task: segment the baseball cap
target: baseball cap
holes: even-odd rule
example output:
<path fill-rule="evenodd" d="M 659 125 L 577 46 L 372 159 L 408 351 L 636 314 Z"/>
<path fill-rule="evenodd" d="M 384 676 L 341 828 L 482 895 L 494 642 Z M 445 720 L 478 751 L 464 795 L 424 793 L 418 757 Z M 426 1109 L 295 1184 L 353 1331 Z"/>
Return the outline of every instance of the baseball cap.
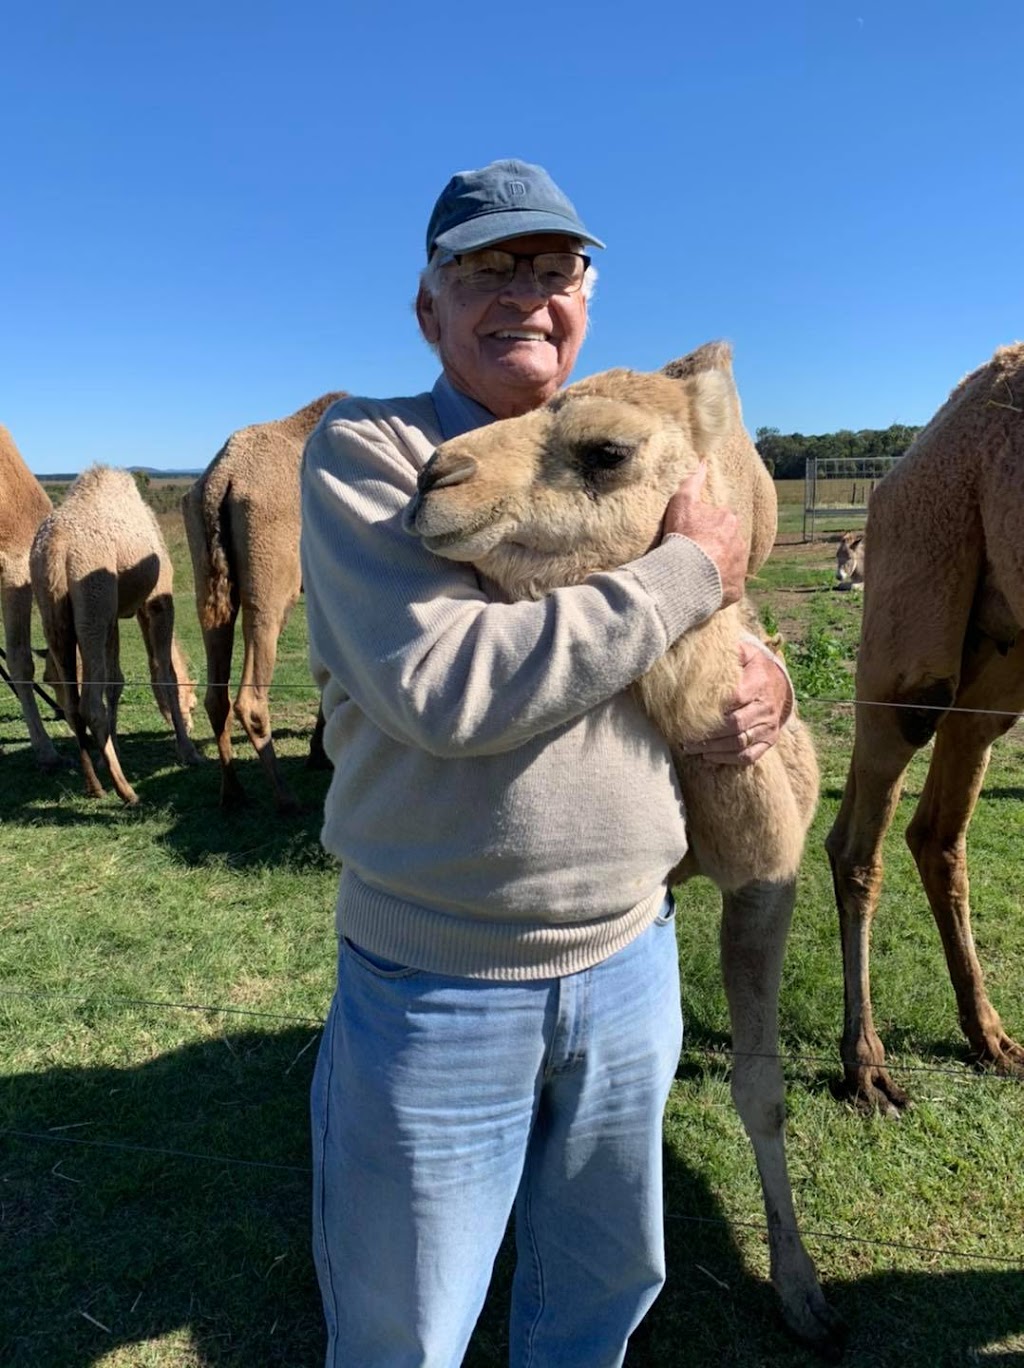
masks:
<path fill-rule="evenodd" d="M 451 178 L 435 204 L 427 229 L 426 246 L 428 260 L 436 247 L 455 254 L 471 251 L 511 238 L 534 233 L 564 233 L 600 248 L 606 245 L 586 229 L 570 201 L 541 166 L 511 159 L 496 161 L 480 169 L 458 172 Z"/>

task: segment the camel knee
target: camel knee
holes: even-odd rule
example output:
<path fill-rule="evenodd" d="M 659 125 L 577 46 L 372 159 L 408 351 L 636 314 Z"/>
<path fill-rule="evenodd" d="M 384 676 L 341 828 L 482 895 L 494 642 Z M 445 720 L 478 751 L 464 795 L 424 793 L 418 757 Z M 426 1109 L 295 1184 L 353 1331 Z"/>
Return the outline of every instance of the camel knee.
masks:
<path fill-rule="evenodd" d="M 243 690 L 233 705 L 234 714 L 245 731 L 253 740 L 266 740 L 271 734 L 269 710 L 264 701 L 244 696 L 252 691 Z"/>
<path fill-rule="evenodd" d="M 956 689 L 954 680 L 944 678 L 902 690 L 890 701 L 896 705 L 896 723 L 903 738 L 908 744 L 918 749 L 927 744 L 932 738 L 944 713 L 953 703 Z"/>
<path fill-rule="evenodd" d="M 825 843 L 831 866 L 835 895 L 841 914 L 848 913 L 871 916 L 879 898 L 884 870 L 881 858 L 877 858 L 861 861 L 852 857 L 844 847 L 841 839 L 835 839 L 837 829 L 833 829 Z"/>
<path fill-rule="evenodd" d="M 12 679 L 16 681 L 32 681 L 34 677 L 34 665 L 32 653 L 30 646 L 27 642 L 13 641 L 8 637 L 6 643 L 7 669 Z"/>
<path fill-rule="evenodd" d="M 103 684 L 99 682 L 91 682 L 84 685 L 81 691 L 78 713 L 101 747 L 105 742 L 107 734 L 107 709 L 104 699 Z"/>

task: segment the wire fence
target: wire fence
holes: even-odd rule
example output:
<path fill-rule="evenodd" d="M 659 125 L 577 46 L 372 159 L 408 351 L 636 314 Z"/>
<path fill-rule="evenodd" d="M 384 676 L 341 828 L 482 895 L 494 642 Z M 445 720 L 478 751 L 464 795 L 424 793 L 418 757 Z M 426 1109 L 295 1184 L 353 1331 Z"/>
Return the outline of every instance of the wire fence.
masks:
<path fill-rule="evenodd" d="M 144 998 L 61 993 L 16 987 L 0 988 L 0 999 L 73 1002 L 95 1006 L 143 1007 L 148 1009 L 224 1015 L 308 1025 L 316 1032 L 290 1067 L 313 1045 L 324 1023 L 322 1018 L 219 1004 Z M 0 1137 L 32 1144 L 61 1144 L 101 1150 L 116 1154 L 145 1154 L 192 1162 L 310 1175 L 310 1167 L 115 1140 L 104 1140 L 61 1134 L 68 1127 L 56 1127 L 43 1131 L 0 1127 Z M 803 1229 L 799 1233 L 805 1240 L 838 1242 L 889 1249 L 949 1261 L 988 1263 L 1008 1267 L 1024 1267 L 1024 1259 L 979 1251 L 875 1238 L 847 1232 Z M 882 707 L 920 712 L 982 714 L 1019 720 L 1021 713 L 1009 710 L 979 709 L 806 694 L 796 691 L 798 704 L 845 708 Z M 965 1084 L 985 1082 L 1020 1087 L 1020 1081 L 1009 1075 L 888 1058 L 903 1073 L 947 1076 Z M 789 1067 L 839 1070 L 839 1061 L 836 1055 L 783 1051 L 747 1057 L 772 1058 Z M 666 1220 L 712 1226 L 744 1228 L 766 1235 L 768 1227 L 762 1222 L 695 1216 L 667 1211 Z M 315 697 L 320 693 L 313 682 L 254 682 L 234 686 Z M 740 1055 L 728 1047 L 688 1045 L 682 1059 L 724 1063 Z M 128 689 L 152 689 L 155 683 L 149 679 L 133 678 L 120 681 L 92 681 L 107 689 L 111 684 Z M 188 681 L 198 688 L 209 687 L 209 681 Z M 32 680 L 6 680 L 12 684 L 33 684 Z M 228 688 L 225 682 L 217 681 L 213 687 Z M 179 684 L 175 681 L 159 681 L 157 685 Z"/>
<path fill-rule="evenodd" d="M 62 1133 L 80 1123 L 71 1123 L 40 1131 L 0 1126 L 0 1137 L 36 1144 L 60 1144 L 121 1154 L 141 1154 L 214 1165 L 311 1175 L 311 1166 L 291 1164 L 118 1140 L 96 1139 Z M 35 989 L 2 988 L 0 997 L 87 1003 L 91 1006 L 140 1006 L 157 1009 L 230 1015 L 306 1024 L 317 1030 L 293 1061 L 288 1070 L 311 1048 L 324 1024 L 323 1018 L 223 1005 L 161 999 L 57 993 Z M 983 1251 L 884 1239 L 843 1231 L 802 1229 L 791 1232 L 806 1240 L 845 1243 L 928 1256 L 933 1259 L 1024 1268 L 1024 1257 L 999 1255 Z M 900 1072 L 942 1074 L 965 1082 L 985 1080 L 1020 1086 L 1016 1078 L 992 1073 L 982 1075 L 940 1066 L 899 1061 Z M 769 1227 L 763 1222 L 729 1218 L 713 1218 L 666 1211 L 666 1220 L 726 1228 L 748 1229 L 766 1236 Z M 745 1057 L 775 1058 L 786 1064 L 837 1066 L 835 1056 L 780 1052 L 776 1054 L 752 1054 Z M 722 1061 L 742 1055 L 724 1047 L 688 1046 L 682 1057 Z"/>

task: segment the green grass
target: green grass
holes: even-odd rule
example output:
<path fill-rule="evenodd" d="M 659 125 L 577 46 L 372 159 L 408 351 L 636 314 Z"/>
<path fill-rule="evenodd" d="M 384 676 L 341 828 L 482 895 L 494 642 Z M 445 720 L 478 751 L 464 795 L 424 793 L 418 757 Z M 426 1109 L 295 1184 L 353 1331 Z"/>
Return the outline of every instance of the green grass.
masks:
<path fill-rule="evenodd" d="M 52 779 L 35 772 L 13 694 L 0 693 L 0 880 L 0 1126 L 22 1134 L 0 1136 L 0 1363 L 5 1368 L 315 1368 L 322 1356 L 320 1313 L 310 1262 L 307 1097 L 319 1026 L 332 989 L 335 870 L 317 842 L 326 777 L 302 768 L 317 703 L 307 675 L 301 602 L 283 640 L 271 710 L 280 754 L 307 813 L 281 823 L 247 743 L 237 745 L 250 808 L 228 817 L 219 813 L 216 759 L 194 772 L 175 766 L 172 739 L 153 703 L 134 623 L 122 626 L 126 671 L 122 761 L 142 800 L 137 810 L 84 798 L 77 768 Z M 833 1098 L 843 997 L 836 917 L 822 841 L 838 806 L 852 735 L 850 666 L 860 618 L 856 596 L 831 593 L 831 545 L 778 547 L 755 589 L 758 606 L 787 638 L 787 656 L 822 758 L 822 801 L 808 845 L 782 988 L 782 1027 L 790 1107 L 789 1153 L 798 1211 L 830 1298 L 851 1325 L 849 1365 L 1020 1364 L 1024 1349 L 1024 1088 L 970 1068 L 936 931 L 901 836 L 922 783 L 928 755 L 916 759 L 887 846 L 886 880 L 873 941 L 875 1019 L 915 1105 L 898 1123 L 862 1117 Z M 717 963 L 717 896 L 699 880 L 683 891 L 679 934 L 688 1038 L 664 1128 L 670 1281 L 630 1350 L 627 1365 L 804 1365 L 810 1360 L 781 1334 L 767 1283 L 763 1212 L 751 1152 L 728 1095 L 728 1023 Z M 1024 1034 L 1024 954 L 1021 740 L 1016 730 L 998 744 L 969 838 L 976 935 L 991 994 L 1011 1033 Z M 493 1368 L 504 1360 L 507 1251 L 467 1360 L 468 1368 Z M 162 517 L 174 550 L 181 636 L 201 676 L 201 655 L 180 524 L 172 513 Z M 215 755 L 200 709 L 195 734 L 207 756 Z M 221 1005 L 232 1012 L 190 1011 L 164 1003 Z M 73 759 L 68 735 L 51 726 L 63 753 Z"/>

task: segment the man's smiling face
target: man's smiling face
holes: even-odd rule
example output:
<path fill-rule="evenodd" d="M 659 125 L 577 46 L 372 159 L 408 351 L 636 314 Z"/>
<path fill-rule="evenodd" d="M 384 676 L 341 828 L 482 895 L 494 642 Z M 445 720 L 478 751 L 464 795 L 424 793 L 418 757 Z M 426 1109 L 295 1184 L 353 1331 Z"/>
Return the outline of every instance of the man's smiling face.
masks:
<path fill-rule="evenodd" d="M 417 301 L 417 315 L 426 340 L 438 346 L 445 372 L 454 385 L 501 419 L 520 415 L 541 405 L 562 386 L 572 370 L 586 330 L 587 302 L 582 292 L 547 296 L 536 287 L 528 262 L 519 262 L 514 279 L 496 294 L 479 294 L 465 287 L 453 272 L 442 267 L 443 286 L 435 298 L 421 288 Z M 496 248 L 516 254 L 566 251 L 567 238 L 560 234 L 532 234 L 493 244 Z"/>

